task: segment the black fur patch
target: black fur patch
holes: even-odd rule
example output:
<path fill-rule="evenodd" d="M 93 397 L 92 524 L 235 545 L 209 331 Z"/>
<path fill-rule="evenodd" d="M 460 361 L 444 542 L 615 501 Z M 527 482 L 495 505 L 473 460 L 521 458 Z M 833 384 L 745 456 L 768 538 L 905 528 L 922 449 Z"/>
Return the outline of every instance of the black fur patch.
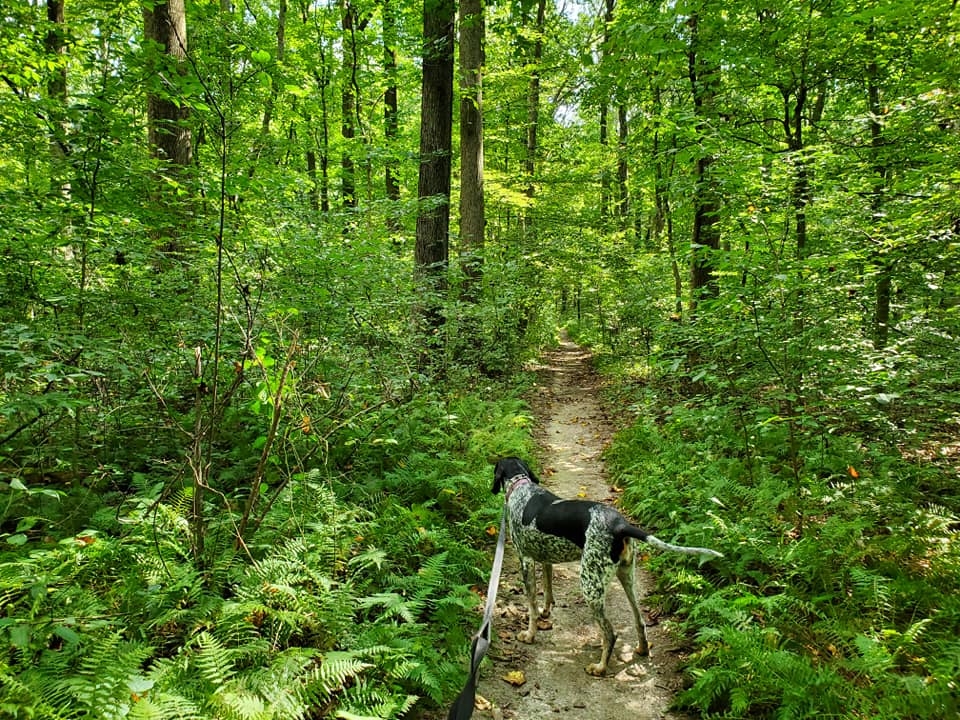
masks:
<path fill-rule="evenodd" d="M 598 503 L 588 501 L 568 500 L 561 500 L 547 493 L 538 493 L 531 497 L 523 511 L 523 525 L 534 525 L 539 531 L 566 539 L 583 549 L 585 543 L 586 528 L 590 525 L 590 512 Z"/>

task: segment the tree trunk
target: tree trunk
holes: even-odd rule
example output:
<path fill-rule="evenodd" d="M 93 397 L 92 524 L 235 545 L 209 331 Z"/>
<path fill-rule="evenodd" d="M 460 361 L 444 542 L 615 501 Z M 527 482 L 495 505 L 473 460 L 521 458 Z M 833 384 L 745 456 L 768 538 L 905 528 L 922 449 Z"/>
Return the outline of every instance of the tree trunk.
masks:
<path fill-rule="evenodd" d="M 531 57 L 527 61 L 531 69 L 527 97 L 526 147 L 524 167 L 527 180 L 526 196 L 532 200 L 536 193 L 535 183 L 536 163 L 538 151 L 539 112 L 540 102 L 540 68 L 543 51 L 543 37 L 546 5 L 544 0 L 538 0 Z M 530 227 L 529 213 L 525 211 L 522 226 L 525 230 Z"/>
<path fill-rule="evenodd" d="M 461 81 L 460 126 L 461 177 L 460 200 L 460 261 L 464 279 L 463 298 L 475 302 L 481 273 L 481 252 L 484 244 L 485 214 L 483 175 L 484 171 L 481 68 L 483 64 L 484 12 L 484 0 L 462 0 L 460 10 L 460 57 Z"/>
<path fill-rule="evenodd" d="M 449 225 L 450 207 L 455 4 L 454 0 L 425 0 L 423 11 L 424 34 L 421 108 L 420 161 L 418 187 L 419 206 L 416 231 L 415 270 L 422 297 L 422 303 L 417 312 L 420 327 L 426 337 L 423 360 L 429 363 L 435 359 L 434 353 L 440 348 L 439 332 L 443 325 L 442 294 L 445 290 L 449 250 Z"/>
<path fill-rule="evenodd" d="M 691 315 L 695 312 L 698 303 L 702 298 L 715 297 L 720 293 L 715 275 L 713 253 L 720 247 L 719 217 L 719 190 L 711 169 L 715 159 L 710 151 L 702 151 L 695 164 L 694 213 L 691 244 Z M 690 43 L 688 54 L 688 66 L 698 131 L 705 139 L 704 144 L 710 145 L 705 136 L 714 113 L 714 102 L 717 90 L 718 69 L 714 63 L 706 58 L 703 51 L 698 13 L 694 13 L 689 19 Z"/>
<path fill-rule="evenodd" d="M 345 0 L 342 10 L 343 50 L 343 75 L 341 95 L 341 134 L 345 142 L 341 158 L 341 201 L 344 208 L 351 209 L 357 207 L 355 168 L 352 143 L 356 133 L 355 123 L 356 103 L 356 45 L 355 41 L 356 21 L 356 10 L 349 1 Z"/>
<path fill-rule="evenodd" d="M 47 19 L 51 26 L 47 32 L 45 40 L 45 49 L 51 61 L 57 63 L 57 67 L 51 74 L 47 83 L 47 97 L 56 103 L 56 115 L 60 120 L 49 123 L 52 130 L 50 141 L 50 156 L 51 162 L 50 187 L 52 194 L 67 198 L 70 193 L 70 182 L 65 176 L 67 151 L 67 128 L 64 119 L 67 97 L 67 72 L 64 60 L 66 52 L 64 37 L 65 28 L 64 0 L 47 0 Z"/>
<path fill-rule="evenodd" d="M 184 175 L 192 160 L 192 137 L 188 122 L 190 112 L 188 106 L 173 99 L 176 94 L 176 79 L 186 73 L 187 32 L 184 0 L 168 0 L 143 4 L 143 15 L 148 57 L 147 72 L 152 81 L 165 84 L 163 92 L 152 90 L 147 93 L 147 112 L 148 142 L 152 155 L 164 165 L 163 174 L 175 176 Z M 161 258 L 157 268 L 163 269 L 166 259 L 182 253 L 183 247 L 181 239 L 183 210 L 182 203 L 169 189 L 167 179 L 158 176 L 154 201 L 162 211 L 158 215 L 166 219 L 165 223 L 156 223 L 151 231 L 160 243 Z"/>
<path fill-rule="evenodd" d="M 867 68 L 868 94 L 868 104 L 870 115 L 871 151 L 874 177 L 871 198 L 871 228 L 876 229 L 881 222 L 888 174 L 888 168 L 882 157 L 884 142 L 881 118 L 883 111 L 880 98 L 879 71 L 876 59 L 872 59 Z M 882 349 L 887 345 L 889 336 L 890 314 L 892 287 L 892 267 L 891 262 L 878 251 L 876 261 L 879 266 L 875 289 L 875 303 L 873 339 L 875 349 Z M 872 47 L 875 40 L 875 26 L 872 20 L 867 30 L 867 40 Z M 875 239 L 875 243 L 878 247 L 882 245 L 881 239 Z"/>
<path fill-rule="evenodd" d="M 399 132 L 397 77 L 397 59 L 396 46 L 397 40 L 396 11 L 392 0 L 383 0 L 382 10 L 383 26 L 384 69 L 386 84 L 384 95 L 384 133 L 387 155 L 384 180 L 386 197 L 390 204 L 387 217 L 387 228 L 391 235 L 394 243 L 399 249 L 402 245 L 399 203 L 401 189 L 394 151 Z"/>
<path fill-rule="evenodd" d="M 611 182 L 610 172 L 607 161 L 607 149 L 609 145 L 609 104 L 604 96 L 599 109 L 599 134 L 598 138 L 601 149 L 600 184 L 600 206 L 599 210 L 601 227 L 607 227 L 607 221 L 610 216 Z M 604 23 L 603 38 L 601 48 L 601 62 L 607 59 L 609 50 L 610 28 L 614 16 L 615 0 L 605 0 L 603 17 Z"/>
<path fill-rule="evenodd" d="M 620 225 L 620 229 L 625 231 L 629 226 L 629 203 L 627 154 L 628 128 L 627 110 L 625 104 L 618 104 L 618 146 L 617 167 L 618 189 L 617 209 Z"/>
<path fill-rule="evenodd" d="M 163 93 L 150 92 L 147 97 L 148 139 L 151 150 L 155 157 L 168 163 L 172 169 L 188 167 L 192 159 L 191 133 L 186 121 L 189 117 L 189 109 L 185 104 L 175 102 L 170 96 L 175 94 L 176 88 L 169 88 Z M 184 0 L 167 0 L 167 2 L 144 3 L 143 13 L 146 39 L 159 45 L 162 50 L 160 57 L 151 57 L 150 70 L 152 75 L 167 78 L 172 78 L 186 73 L 187 33 Z"/>

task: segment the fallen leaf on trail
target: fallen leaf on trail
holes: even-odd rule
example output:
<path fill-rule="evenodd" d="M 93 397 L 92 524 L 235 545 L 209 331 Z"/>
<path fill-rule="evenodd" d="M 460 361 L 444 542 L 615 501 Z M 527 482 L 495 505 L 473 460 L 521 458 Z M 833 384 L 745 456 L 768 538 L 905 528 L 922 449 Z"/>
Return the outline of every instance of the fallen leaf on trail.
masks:
<path fill-rule="evenodd" d="M 485 698 L 476 694 L 474 702 L 475 709 L 482 711 L 492 709 L 493 706 L 491 702 Z"/>
<path fill-rule="evenodd" d="M 526 679 L 524 673 L 518 669 L 507 673 L 502 679 L 515 687 L 520 687 L 526 683 Z"/>

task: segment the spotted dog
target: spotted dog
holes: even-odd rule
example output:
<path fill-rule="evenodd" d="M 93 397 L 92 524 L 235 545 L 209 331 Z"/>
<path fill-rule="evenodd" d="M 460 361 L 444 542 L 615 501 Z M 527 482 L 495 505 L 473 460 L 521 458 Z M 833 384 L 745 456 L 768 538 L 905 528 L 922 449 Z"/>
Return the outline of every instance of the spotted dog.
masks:
<path fill-rule="evenodd" d="M 606 590 L 614 573 L 625 591 L 633 612 L 638 639 L 635 655 L 648 655 L 649 647 L 635 589 L 635 550 L 630 540 L 638 539 L 656 548 L 705 557 L 723 557 L 719 552 L 705 548 L 679 546 L 666 543 L 630 523 L 615 509 L 601 503 L 582 500 L 563 500 L 539 486 L 539 480 L 522 460 L 510 456 L 496 463 L 492 493 L 505 490 L 510 536 L 519 557 L 529 611 L 528 628 L 517 635 L 524 643 L 534 643 L 538 617 L 548 618 L 553 606 L 552 564 L 581 560 L 580 582 L 583 595 L 601 629 L 602 650 L 599 662 L 587 666 L 587 673 L 598 676 L 604 675 L 617 637 L 604 609 Z M 544 609 L 537 610 L 536 562 L 543 564 L 544 592 Z"/>

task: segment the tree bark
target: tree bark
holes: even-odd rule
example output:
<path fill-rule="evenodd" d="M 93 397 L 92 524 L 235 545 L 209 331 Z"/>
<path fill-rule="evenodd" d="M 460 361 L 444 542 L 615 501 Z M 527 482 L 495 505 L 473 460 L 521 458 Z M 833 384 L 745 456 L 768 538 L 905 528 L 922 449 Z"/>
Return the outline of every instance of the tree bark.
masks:
<path fill-rule="evenodd" d="M 607 160 L 609 141 L 609 104 L 605 96 L 601 101 L 599 112 L 599 129 L 598 140 L 601 147 L 600 190 L 600 219 L 601 227 L 606 227 L 610 216 L 611 184 L 611 175 Z M 604 23 L 603 38 L 601 48 L 601 62 L 606 61 L 609 51 L 610 27 L 613 21 L 615 4 L 615 0 L 605 0 L 603 19 Z"/>
<path fill-rule="evenodd" d="M 424 350 L 424 361 L 430 362 L 439 346 L 439 330 L 443 327 L 442 294 L 445 290 L 449 251 L 449 227 L 450 207 L 455 4 L 454 0 L 425 0 L 423 11 L 424 34 L 421 109 L 420 160 L 418 186 L 419 205 L 416 232 L 415 259 L 415 273 L 423 297 L 417 313 L 420 327 L 426 337 L 427 346 Z"/>
<path fill-rule="evenodd" d="M 148 75 L 153 83 L 162 87 L 162 91 L 150 90 L 147 94 L 147 116 L 148 142 L 152 155 L 164 165 L 163 173 L 174 177 L 184 176 L 192 161 L 193 148 L 191 131 L 188 123 L 190 111 L 186 103 L 176 101 L 178 78 L 186 74 L 187 34 L 185 0 L 168 0 L 143 4 L 143 15 L 146 44 Z M 166 179 L 157 177 L 154 202 L 158 205 L 166 222 L 153 224 L 152 234 L 159 243 L 160 256 L 156 268 L 163 270 L 167 261 L 183 252 L 182 233 L 183 202 L 169 190 Z"/>
<path fill-rule="evenodd" d="M 718 297 L 719 289 L 715 275 L 713 253 L 720 247 L 719 214 L 719 190 L 712 169 L 715 158 L 710 151 L 702 151 L 695 164 L 694 214 L 691 242 L 691 315 L 695 312 L 698 303 L 702 298 Z M 690 42 L 688 53 L 688 67 L 698 131 L 706 145 L 710 142 L 706 137 L 710 122 L 715 117 L 714 102 L 717 90 L 718 69 L 714 63 L 706 57 L 703 49 L 699 15 L 695 13 L 689 18 Z"/>
<path fill-rule="evenodd" d="M 341 156 L 341 201 L 344 208 L 351 209 L 357 207 L 355 169 L 355 164 L 352 154 L 352 142 L 356 135 L 355 118 L 357 97 L 355 93 L 356 81 L 356 46 L 355 37 L 357 12 L 349 0 L 344 0 L 342 8 L 343 51 L 343 76 L 341 92 L 341 135 L 345 142 L 345 146 Z"/>
<path fill-rule="evenodd" d="M 484 242 L 485 218 L 484 187 L 484 160 L 481 69 L 483 64 L 484 12 L 484 0 L 462 0 L 460 11 L 460 56 L 461 80 L 460 127 L 461 177 L 460 200 L 460 262 L 464 278 L 463 297 L 474 302 L 482 270 L 481 252 Z"/>
<path fill-rule="evenodd" d="M 145 36 L 148 42 L 158 43 L 161 53 L 151 58 L 149 71 L 167 86 L 164 93 L 151 92 L 147 94 L 148 141 L 152 152 L 155 157 L 170 164 L 173 169 L 190 166 L 192 158 L 192 144 L 191 131 L 187 124 L 190 112 L 185 103 L 177 103 L 171 97 L 176 94 L 175 77 L 186 73 L 185 61 L 187 54 L 187 30 L 184 0 L 168 0 L 164 2 L 146 3 L 143 8 Z"/>
<path fill-rule="evenodd" d="M 70 194 L 70 181 L 65 177 L 67 152 L 67 125 L 64 119 L 67 99 L 67 74 L 66 65 L 63 61 L 66 53 L 64 37 L 65 27 L 64 0 L 47 0 L 47 19 L 51 26 L 48 30 L 45 39 L 45 49 L 51 60 L 57 63 L 57 67 L 51 74 L 47 83 L 47 97 L 57 105 L 56 110 L 51 112 L 51 116 L 56 119 L 51 122 L 50 153 L 51 164 L 50 189 L 52 194 L 67 198 Z"/>
<path fill-rule="evenodd" d="M 874 177 L 870 203 L 872 216 L 870 222 L 871 228 L 876 228 L 883 216 L 884 207 L 884 199 L 889 171 L 882 157 L 884 143 L 882 118 L 883 110 L 880 97 L 879 68 L 876 59 L 872 58 L 867 69 L 868 106 L 870 114 L 871 153 Z M 874 348 L 881 349 L 887 346 L 889 333 L 892 287 L 892 263 L 880 252 L 876 252 L 876 261 L 879 267 L 875 288 L 875 304 L 873 338 Z M 876 30 L 872 20 L 867 30 L 867 39 L 873 53 Z M 878 239 L 876 243 L 878 247 L 882 244 Z"/>
<path fill-rule="evenodd" d="M 629 226 L 629 202 L 627 148 L 628 138 L 628 122 L 626 105 L 620 103 L 618 107 L 618 134 L 617 167 L 618 191 L 617 208 L 620 225 L 620 229 L 625 231 Z"/>
<path fill-rule="evenodd" d="M 397 38 L 396 11 L 392 0 L 383 0 L 382 10 L 383 26 L 384 71 L 386 84 L 384 95 L 384 133 L 387 155 L 384 174 L 385 195 L 390 205 L 387 216 L 387 229 L 391 234 L 394 244 L 399 247 L 403 244 L 399 233 L 402 229 L 399 212 L 399 203 L 401 190 L 394 149 L 399 133 L 398 97 L 397 82 L 397 57 L 396 48 Z"/>

